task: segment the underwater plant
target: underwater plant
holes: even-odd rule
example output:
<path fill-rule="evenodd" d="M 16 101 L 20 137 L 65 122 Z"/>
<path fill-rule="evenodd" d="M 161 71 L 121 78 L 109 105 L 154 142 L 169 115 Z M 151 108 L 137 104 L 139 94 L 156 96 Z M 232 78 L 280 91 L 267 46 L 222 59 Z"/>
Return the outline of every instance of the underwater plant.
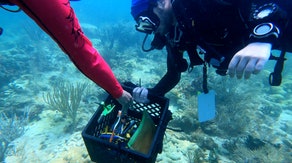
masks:
<path fill-rule="evenodd" d="M 47 93 L 47 95 L 43 97 L 45 102 L 49 105 L 50 109 L 59 111 L 66 117 L 68 116 L 71 120 L 71 124 L 64 130 L 70 132 L 74 131 L 78 124 L 77 115 L 78 110 L 81 100 L 82 96 L 85 91 L 87 84 L 83 83 L 84 84 L 78 83 L 77 82 L 76 86 L 70 83 L 69 83 L 62 82 L 57 85 L 53 85 L 53 92 L 52 92 Z"/>
<path fill-rule="evenodd" d="M 13 141 L 23 135 L 25 131 L 24 125 L 25 125 L 28 118 L 27 117 L 21 118 L 17 117 L 15 114 L 11 117 L 8 117 L 3 111 L 0 115 L 0 162 L 4 161 L 6 153 L 8 152 L 9 147 L 10 147 L 14 146 L 10 143 Z"/>
<path fill-rule="evenodd" d="M 188 150 L 186 154 L 188 161 L 188 163 L 201 163 L 205 162 L 204 158 L 205 158 L 203 151 L 199 148 L 198 149 L 190 150 Z"/>
<path fill-rule="evenodd" d="M 265 163 L 269 162 L 273 163 L 280 162 L 289 162 L 291 161 L 287 161 L 290 159 L 288 155 L 285 155 L 285 152 L 282 151 L 281 148 L 278 148 L 270 144 L 265 144 L 265 145 L 259 148 L 253 150 L 243 145 L 238 145 L 238 147 L 234 152 L 234 153 L 229 156 L 236 162 L 255 163 L 259 162 L 260 163 Z"/>

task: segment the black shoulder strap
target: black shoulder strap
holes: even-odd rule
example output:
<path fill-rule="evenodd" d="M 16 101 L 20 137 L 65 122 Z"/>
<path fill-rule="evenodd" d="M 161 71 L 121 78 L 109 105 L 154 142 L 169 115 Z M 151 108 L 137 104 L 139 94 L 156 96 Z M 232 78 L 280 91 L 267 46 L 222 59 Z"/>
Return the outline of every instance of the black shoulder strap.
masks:
<path fill-rule="evenodd" d="M 286 60 L 285 56 L 286 52 L 287 51 L 283 49 L 281 52 L 279 57 L 274 57 L 276 56 L 271 55 L 271 60 L 276 60 L 276 63 L 274 68 L 274 72 L 270 73 L 269 80 L 269 84 L 272 86 L 280 86 L 280 85 L 282 81 L 282 73 L 284 66 L 284 61 Z"/>

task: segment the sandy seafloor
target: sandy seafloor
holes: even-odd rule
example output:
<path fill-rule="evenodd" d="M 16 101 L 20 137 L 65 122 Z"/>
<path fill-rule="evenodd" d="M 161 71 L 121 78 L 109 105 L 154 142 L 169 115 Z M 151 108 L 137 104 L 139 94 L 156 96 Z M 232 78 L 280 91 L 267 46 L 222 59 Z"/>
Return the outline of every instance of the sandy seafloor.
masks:
<path fill-rule="evenodd" d="M 29 19 L 20 20 L 21 27 L 6 28 L 4 33 L 0 38 L 0 74 L 1 78 L 0 95 L 0 114 L 5 114 L 7 118 L 2 118 L 0 136 L 8 134 L 11 126 L 3 128 L 4 124 L 12 120 L 19 121 L 23 120 L 24 131 L 21 135 L 10 142 L 8 147 L 4 154 L 3 161 L 9 163 L 60 163 L 64 162 L 77 163 L 91 162 L 82 138 L 81 132 L 99 105 L 95 104 L 103 101 L 107 94 L 79 72 L 67 57 L 49 37 L 45 34 Z M 288 163 L 292 161 L 292 87 L 291 58 L 288 54 L 281 86 L 272 88 L 268 83 L 268 76 L 273 68 L 274 62 L 270 61 L 261 73 L 253 76 L 247 80 L 239 80 L 216 75 L 213 68 L 209 68 L 209 88 L 216 91 L 216 105 L 217 113 L 216 117 L 211 123 L 203 124 L 198 123 L 197 112 L 197 93 L 201 90 L 202 74 L 201 67 L 195 68 L 192 73 L 183 73 L 180 83 L 170 92 L 166 95 L 170 100 L 169 108 L 173 114 L 173 120 L 169 122 L 169 127 L 179 129 L 179 131 L 167 129 L 165 133 L 162 153 L 158 155 L 156 162 L 162 163 L 167 162 L 237 162 L 250 163 L 275 162 Z M 140 48 L 143 36 L 134 31 L 133 22 L 121 20 L 115 24 L 104 24 L 97 27 L 93 24 L 81 22 L 84 31 L 112 68 L 120 82 L 131 81 L 138 84 L 140 78 L 144 87 L 152 87 L 164 75 L 166 68 L 166 55 L 165 50 L 152 52 L 147 54 L 142 52 Z M 85 83 L 89 84 L 81 102 L 78 113 L 79 123 L 75 130 L 71 133 L 65 132 L 64 128 L 69 125 L 70 121 L 59 112 L 50 108 L 44 100 L 44 96 L 53 89 L 53 83 L 66 82 L 74 83 Z M 24 115 L 28 110 L 30 115 Z"/>

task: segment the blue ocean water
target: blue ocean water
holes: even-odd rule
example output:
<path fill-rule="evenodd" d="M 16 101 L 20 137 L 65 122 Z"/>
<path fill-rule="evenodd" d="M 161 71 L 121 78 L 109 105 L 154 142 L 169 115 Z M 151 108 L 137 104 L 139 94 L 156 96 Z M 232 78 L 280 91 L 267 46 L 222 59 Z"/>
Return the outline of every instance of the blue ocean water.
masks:
<path fill-rule="evenodd" d="M 83 0 L 79 1 L 71 2 L 71 4 L 81 22 L 94 23 L 110 22 L 114 24 L 119 21 L 124 20 L 133 20 L 130 14 L 130 11 L 131 1 L 120 1 L 112 0 L 104 1 L 106 0 L 101 1 L 87 0 Z"/>
<path fill-rule="evenodd" d="M 79 1 L 71 1 L 71 5 L 74 9 L 77 16 L 80 22 L 87 23 L 96 24 L 96 25 L 108 22 L 110 22 L 114 24 L 119 21 L 124 20 L 131 21 L 133 20 L 130 14 L 130 11 L 131 1 L 125 1 L 105 0 L 101 1 L 89 0 L 81 0 Z M 0 27 L 5 28 L 3 29 L 14 28 L 21 28 L 21 23 L 25 21 L 30 20 L 23 12 L 13 13 L 0 9 Z M 5 6 L 11 9 L 17 9 L 17 7 Z"/>
<path fill-rule="evenodd" d="M 6 158 L 5 162 L 61 162 L 89 162 L 89 157 L 81 137 L 80 133 L 97 108 L 97 103 L 103 100 L 106 94 L 104 91 L 92 84 L 85 94 L 80 105 L 79 124 L 72 134 L 64 131 L 68 127 L 69 119 L 49 106 L 45 101 L 47 94 L 53 92 L 54 85 L 63 81 L 91 83 L 76 68 L 68 58 L 52 40 L 26 15 L 22 12 L 12 13 L 0 9 L 0 25 L 4 30 L 0 40 L 0 146 L 0 161 Z M 194 156 L 198 157 L 198 161 L 213 162 L 217 161 L 222 162 L 291 162 L 292 138 L 291 115 L 292 95 L 291 53 L 288 53 L 283 76 L 283 84 L 279 87 L 271 87 L 268 83 L 269 73 L 273 71 L 275 61 L 269 61 L 262 73 L 249 80 L 238 80 L 217 76 L 210 67 L 209 86 L 216 91 L 217 118 L 210 124 L 198 124 L 196 115 L 197 95 L 201 87 L 201 67 L 196 68 L 192 73 L 184 73 L 180 82 L 167 96 L 171 99 L 170 104 L 174 119 L 170 122 L 170 127 L 177 127 L 183 131 L 175 132 L 167 130 L 162 154 L 158 156 L 157 162 L 196 162 Z M 165 50 L 146 53 L 141 52 L 142 35 L 135 31 L 134 26 L 135 22 L 130 14 L 130 7 L 131 1 L 119 0 L 80 0 L 71 3 L 84 31 L 112 68 L 119 81 L 129 80 L 137 84 L 140 78 L 144 86 L 151 87 L 162 77 L 166 69 L 166 54 Z M 7 129 L 11 129 L 11 124 L 20 126 L 18 137 L 8 137 Z M 7 143 L 8 138 L 12 141 Z M 25 122 L 21 126 L 20 122 Z"/>

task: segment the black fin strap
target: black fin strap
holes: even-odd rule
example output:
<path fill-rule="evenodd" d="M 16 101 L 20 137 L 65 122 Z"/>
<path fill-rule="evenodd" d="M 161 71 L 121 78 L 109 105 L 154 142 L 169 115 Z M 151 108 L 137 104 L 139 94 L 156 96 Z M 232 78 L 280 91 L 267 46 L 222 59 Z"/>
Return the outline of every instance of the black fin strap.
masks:
<path fill-rule="evenodd" d="M 284 66 L 284 61 L 286 60 L 285 56 L 286 52 L 286 50 L 282 50 L 279 57 L 272 56 L 271 58 L 272 60 L 276 60 L 276 63 L 274 68 L 274 72 L 270 73 L 269 78 L 269 84 L 272 86 L 280 86 L 282 79 L 282 74 L 281 74 L 283 70 Z"/>
<path fill-rule="evenodd" d="M 208 88 L 207 83 L 207 68 L 206 63 L 204 63 L 203 70 L 203 91 L 206 95 L 209 91 L 208 89 L 207 86 Z"/>

